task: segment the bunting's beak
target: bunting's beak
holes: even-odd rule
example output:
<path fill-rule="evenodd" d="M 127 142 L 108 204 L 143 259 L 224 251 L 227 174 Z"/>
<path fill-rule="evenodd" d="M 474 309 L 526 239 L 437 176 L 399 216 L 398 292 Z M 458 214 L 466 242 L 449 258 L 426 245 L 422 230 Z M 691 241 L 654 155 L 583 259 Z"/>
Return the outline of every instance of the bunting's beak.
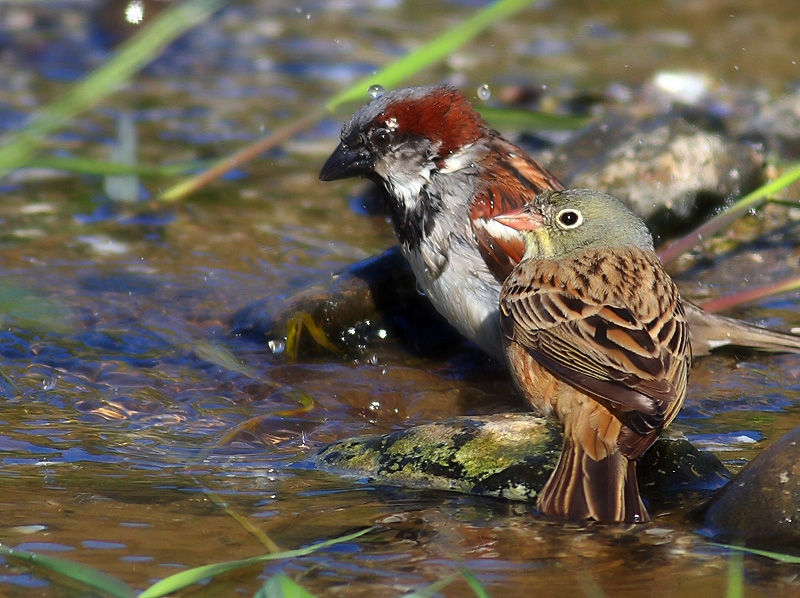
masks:
<path fill-rule="evenodd" d="M 510 228 L 520 231 L 534 231 L 542 228 L 544 222 L 541 215 L 525 211 L 523 207 L 515 210 L 498 215 L 493 217 L 494 220 Z"/>

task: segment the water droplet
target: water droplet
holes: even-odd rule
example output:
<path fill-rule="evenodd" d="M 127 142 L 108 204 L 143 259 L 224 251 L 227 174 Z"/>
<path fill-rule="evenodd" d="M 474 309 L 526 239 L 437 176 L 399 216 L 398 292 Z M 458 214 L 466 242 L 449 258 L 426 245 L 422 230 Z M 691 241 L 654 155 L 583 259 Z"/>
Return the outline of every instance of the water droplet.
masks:
<path fill-rule="evenodd" d="M 480 100 L 485 101 L 489 100 L 491 97 L 491 90 L 488 84 L 483 84 L 478 88 L 477 92 L 477 96 Z"/>
<path fill-rule="evenodd" d="M 285 351 L 286 345 L 285 341 L 281 340 L 274 340 L 268 340 L 268 346 L 272 353 L 277 355 L 282 353 Z"/>
<path fill-rule="evenodd" d="M 43 525 L 24 525 L 10 528 L 10 531 L 21 534 L 27 535 L 47 530 L 47 527 Z"/>
<path fill-rule="evenodd" d="M 377 99 L 384 95 L 386 91 L 384 87 L 376 84 L 369 87 L 367 94 L 373 99 Z"/>
<path fill-rule="evenodd" d="M 144 7 L 141 0 L 133 0 L 126 5 L 125 14 L 125 18 L 128 23 L 138 25 L 144 20 Z"/>

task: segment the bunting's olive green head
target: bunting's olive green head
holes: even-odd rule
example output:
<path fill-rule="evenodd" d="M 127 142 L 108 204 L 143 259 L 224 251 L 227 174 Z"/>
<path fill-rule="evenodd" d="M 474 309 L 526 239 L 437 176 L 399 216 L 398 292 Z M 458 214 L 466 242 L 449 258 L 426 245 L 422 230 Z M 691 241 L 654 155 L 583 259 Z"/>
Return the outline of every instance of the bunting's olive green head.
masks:
<path fill-rule="evenodd" d="M 524 258 L 558 259 L 587 250 L 603 250 L 624 247 L 631 247 L 653 252 L 652 237 L 644 222 L 617 199 L 607 194 L 587 189 L 571 189 L 563 191 L 547 191 L 537 196 L 522 208 L 496 217 L 497 221 L 520 232 L 526 240 L 526 252 Z"/>

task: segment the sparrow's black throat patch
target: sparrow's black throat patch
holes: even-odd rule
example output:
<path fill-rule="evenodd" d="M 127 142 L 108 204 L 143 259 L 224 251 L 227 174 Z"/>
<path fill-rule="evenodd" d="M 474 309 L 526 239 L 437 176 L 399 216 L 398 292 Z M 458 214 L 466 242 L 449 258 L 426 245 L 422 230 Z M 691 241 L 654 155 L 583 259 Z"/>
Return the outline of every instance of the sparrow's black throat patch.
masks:
<path fill-rule="evenodd" d="M 406 205 L 396 199 L 384 187 L 383 192 L 390 211 L 394 231 L 400 243 L 404 246 L 414 250 L 418 249 L 421 243 L 434 229 L 436 225 L 436 217 L 442 210 L 442 202 L 438 195 L 432 193 L 425 187 L 413 206 Z"/>

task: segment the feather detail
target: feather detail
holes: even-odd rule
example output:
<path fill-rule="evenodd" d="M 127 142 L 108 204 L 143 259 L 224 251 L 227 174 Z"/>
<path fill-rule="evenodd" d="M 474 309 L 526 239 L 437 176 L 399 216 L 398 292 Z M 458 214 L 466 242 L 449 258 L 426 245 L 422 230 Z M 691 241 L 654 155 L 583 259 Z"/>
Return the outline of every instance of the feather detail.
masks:
<path fill-rule="evenodd" d="M 565 382 L 550 374 L 545 366 L 534 360 L 520 344 L 511 342 L 508 347 L 508 359 L 514 376 L 525 397 L 534 409 L 547 416 L 555 417 L 564 424 L 564 444 L 560 458 L 548 481 L 540 492 L 538 506 L 541 512 L 549 516 L 566 518 L 574 520 L 593 519 L 606 522 L 617 521 L 648 521 L 648 515 L 639 497 L 635 473 L 635 462 L 627 458 L 620 446 L 620 439 L 630 430 L 601 403 Z M 513 327 L 507 324 L 506 333 L 513 332 Z M 637 439 L 643 437 L 631 433 Z"/>
<path fill-rule="evenodd" d="M 628 459 L 617 450 L 598 460 L 593 459 L 581 444 L 565 433 L 564 446 L 557 465 L 541 492 L 537 504 L 540 511 L 548 516 L 579 520 L 592 519 L 599 522 L 623 522 L 639 523 L 649 521 L 649 516 L 639 494 L 636 473 L 636 461 Z"/>
<path fill-rule="evenodd" d="M 522 258 L 525 248 L 524 242 L 518 233 L 492 220 L 472 220 L 473 233 L 480 253 L 486 265 L 498 282 L 502 283 Z"/>
<path fill-rule="evenodd" d="M 565 189 L 561 182 L 528 156 L 493 133 L 488 146 L 490 151 L 484 159 L 485 172 L 491 172 L 492 176 L 483 181 L 471 203 L 470 210 L 473 231 L 480 252 L 490 270 L 501 284 L 524 255 L 525 245 L 522 236 L 516 231 L 493 220 L 495 216 L 518 209 L 544 191 Z"/>
<path fill-rule="evenodd" d="M 509 277 L 501 297 L 502 313 L 515 321 L 513 340 L 523 345 L 534 359 L 545 366 L 552 374 L 602 401 L 609 409 L 637 434 L 653 437 L 646 445 L 652 444 L 660 431 L 676 414 L 685 391 L 687 374 L 690 363 L 685 317 L 674 285 L 657 263 L 655 256 L 634 248 L 625 248 L 601 258 L 591 252 L 560 261 L 529 260 Z M 619 270 L 633 267 L 641 274 L 635 279 L 619 276 Z M 636 286 L 653 290 L 646 301 L 637 299 Z M 638 442 L 634 453 L 643 452 L 642 442 Z"/>

